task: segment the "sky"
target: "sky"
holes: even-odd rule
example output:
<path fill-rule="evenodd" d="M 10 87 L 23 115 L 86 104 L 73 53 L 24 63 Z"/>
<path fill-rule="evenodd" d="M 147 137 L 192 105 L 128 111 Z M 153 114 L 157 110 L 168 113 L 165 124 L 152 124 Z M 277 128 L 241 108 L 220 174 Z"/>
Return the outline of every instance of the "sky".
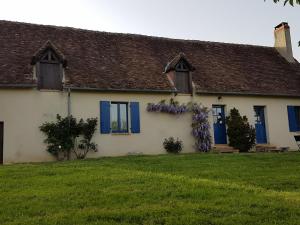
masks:
<path fill-rule="evenodd" d="M 291 32 L 294 55 L 300 61 L 300 47 L 298 47 L 298 41 L 300 41 L 300 6 L 283 6 L 283 4 L 274 4 L 272 0 L 165 0 L 53 0 L 49 1 L 31 0 L 0 0 L 0 20 L 6 20 L 42 24 L 74 27 L 79 28 L 111 32 L 142 34 L 147 35 L 174 38 L 236 43 L 270 46 L 274 46 L 274 38 L 273 31 L 275 26 L 282 22 L 288 22 L 291 28 Z"/>

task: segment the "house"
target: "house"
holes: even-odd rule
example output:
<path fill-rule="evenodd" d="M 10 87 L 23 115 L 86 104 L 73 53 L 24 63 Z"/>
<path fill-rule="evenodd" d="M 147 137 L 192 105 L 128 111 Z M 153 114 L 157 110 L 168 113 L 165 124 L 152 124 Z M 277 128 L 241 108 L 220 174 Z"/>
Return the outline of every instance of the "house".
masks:
<path fill-rule="evenodd" d="M 191 115 L 172 116 L 167 114 L 146 112 L 147 103 L 156 103 L 164 99 L 174 98 L 181 103 L 193 101 L 213 109 L 210 118 L 212 139 L 215 146 L 227 144 L 226 127 L 224 120 L 230 109 L 236 107 L 242 115 L 246 115 L 252 125 L 256 126 L 257 144 L 261 144 L 298 149 L 294 137 L 300 130 L 300 67 L 292 52 L 290 33 L 288 23 L 282 23 L 275 27 L 275 47 L 269 47 L 162 38 L 139 35 L 109 33 L 62 27 L 50 26 L 4 21 L 0 21 L 0 163 L 50 161 L 54 158 L 45 150 L 44 137 L 38 128 L 43 122 L 55 120 L 57 114 L 64 116 L 71 114 L 78 118 L 98 117 L 100 124 L 94 138 L 100 151 L 92 153 L 88 157 L 113 156 L 126 155 L 130 153 L 157 154 L 165 153 L 162 146 L 163 139 L 172 136 L 181 138 L 184 143 L 184 152 L 194 152 L 194 139 L 191 133 Z"/>

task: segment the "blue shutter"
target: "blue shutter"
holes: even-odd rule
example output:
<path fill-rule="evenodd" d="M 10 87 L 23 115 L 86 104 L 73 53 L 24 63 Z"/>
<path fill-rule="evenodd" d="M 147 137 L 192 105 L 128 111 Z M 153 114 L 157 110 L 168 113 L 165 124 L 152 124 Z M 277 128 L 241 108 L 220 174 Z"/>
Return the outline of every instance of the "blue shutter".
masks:
<path fill-rule="evenodd" d="M 101 133 L 106 134 L 110 133 L 110 102 L 108 101 L 100 101 L 100 131 Z"/>
<path fill-rule="evenodd" d="M 137 102 L 131 102 L 130 104 L 130 108 L 131 124 L 131 133 L 140 133 L 140 120 L 139 103 Z"/>
<path fill-rule="evenodd" d="M 289 130 L 292 132 L 294 132 L 298 130 L 297 122 L 296 118 L 295 107 L 293 106 L 289 106 L 287 107 L 288 111 L 288 115 L 289 125 Z"/>

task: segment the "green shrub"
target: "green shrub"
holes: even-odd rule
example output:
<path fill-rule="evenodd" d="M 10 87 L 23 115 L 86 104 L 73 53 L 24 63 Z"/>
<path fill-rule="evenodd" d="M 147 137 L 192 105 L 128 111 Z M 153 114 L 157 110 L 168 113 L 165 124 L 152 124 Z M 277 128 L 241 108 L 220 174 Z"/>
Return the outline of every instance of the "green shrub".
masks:
<path fill-rule="evenodd" d="M 44 141 L 47 145 L 47 151 L 59 159 L 69 157 L 70 152 L 71 150 L 74 146 L 74 139 L 79 136 L 80 132 L 77 125 L 77 121 L 76 118 L 72 117 L 73 116 L 63 118 L 59 115 L 57 113 L 56 121 L 54 122 L 45 122 L 41 127 L 40 125 L 40 130 L 46 135 L 46 139 Z"/>
<path fill-rule="evenodd" d="M 97 128 L 97 118 L 88 118 L 85 123 L 83 120 L 80 120 L 80 123 L 79 123 L 81 139 L 79 142 L 79 144 L 74 146 L 74 152 L 78 160 L 79 159 L 84 159 L 89 151 L 92 151 L 97 152 L 97 145 L 93 142 L 91 141 L 94 134 Z"/>
<path fill-rule="evenodd" d="M 226 119 L 226 123 L 228 127 L 227 132 L 227 133 L 229 140 L 229 145 L 235 148 L 240 150 L 240 152 L 248 152 L 255 144 L 255 128 L 249 124 L 247 117 L 245 116 L 242 117 L 239 112 L 236 108 L 232 108 L 230 112 L 230 117 L 229 115 Z"/>
<path fill-rule="evenodd" d="M 177 138 L 175 141 L 174 137 L 169 137 L 169 138 L 164 140 L 163 145 L 165 149 L 168 153 L 180 153 L 182 151 L 183 145 L 182 141 Z"/>
<path fill-rule="evenodd" d="M 69 159 L 71 151 L 73 151 L 77 158 L 80 159 L 85 158 L 87 154 L 90 150 L 97 151 L 97 147 L 95 143 L 91 142 L 93 135 L 96 130 L 97 122 L 97 118 L 89 118 L 86 122 L 81 118 L 79 122 L 72 116 L 70 116 L 63 118 L 58 114 L 55 122 L 46 122 L 40 126 L 40 130 L 46 135 L 46 139 L 44 141 L 47 145 L 47 151 L 53 155 L 59 160 L 68 158 Z"/>

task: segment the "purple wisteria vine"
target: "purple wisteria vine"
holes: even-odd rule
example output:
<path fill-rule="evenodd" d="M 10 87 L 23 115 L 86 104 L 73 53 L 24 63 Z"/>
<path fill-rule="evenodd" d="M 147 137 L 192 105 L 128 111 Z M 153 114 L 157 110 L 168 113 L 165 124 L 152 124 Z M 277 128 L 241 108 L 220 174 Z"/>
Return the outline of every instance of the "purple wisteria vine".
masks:
<path fill-rule="evenodd" d="M 156 104 L 152 103 L 148 103 L 147 110 L 149 112 L 160 112 L 167 113 L 175 115 L 181 114 L 185 113 L 189 111 L 189 109 L 188 105 L 183 104 L 179 104 L 179 102 L 173 100 L 175 99 L 171 98 L 169 104 L 166 103 L 166 100 L 163 100 Z"/>
<path fill-rule="evenodd" d="M 154 103 L 148 103 L 147 110 L 149 112 L 157 112 L 168 113 L 174 115 L 180 115 L 188 112 L 192 112 L 192 134 L 196 140 L 195 147 L 198 151 L 205 152 L 210 151 L 211 147 L 211 142 L 210 127 L 208 119 L 209 112 L 208 108 L 196 103 L 180 104 L 171 97 L 169 104 L 166 103 L 166 100 L 163 100 L 156 104 Z"/>
<path fill-rule="evenodd" d="M 211 150 L 211 142 L 210 127 L 208 119 L 209 112 L 208 108 L 198 104 L 194 103 L 192 106 L 191 110 L 193 114 L 192 117 L 192 133 L 196 140 L 195 146 L 197 150 L 204 152 L 207 152 Z"/>

